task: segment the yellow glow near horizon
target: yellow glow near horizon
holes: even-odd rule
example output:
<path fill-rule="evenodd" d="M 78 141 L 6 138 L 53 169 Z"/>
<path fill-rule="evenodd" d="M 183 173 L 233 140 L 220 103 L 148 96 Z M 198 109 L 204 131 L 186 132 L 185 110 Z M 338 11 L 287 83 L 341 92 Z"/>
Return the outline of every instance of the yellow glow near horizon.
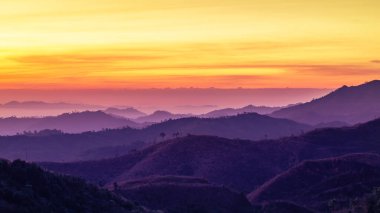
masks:
<path fill-rule="evenodd" d="M 74 0 L 61 1 L 55 0 L 2 0 L 0 4 L 0 88 L 118 88 L 215 87 L 229 88 L 242 87 L 335 87 L 344 84 L 355 84 L 380 77 L 380 27 L 380 2 L 376 0 L 326 0 L 318 1 L 296 0 L 285 1 L 275 0 L 157 0 L 153 1 L 143 0 Z"/>

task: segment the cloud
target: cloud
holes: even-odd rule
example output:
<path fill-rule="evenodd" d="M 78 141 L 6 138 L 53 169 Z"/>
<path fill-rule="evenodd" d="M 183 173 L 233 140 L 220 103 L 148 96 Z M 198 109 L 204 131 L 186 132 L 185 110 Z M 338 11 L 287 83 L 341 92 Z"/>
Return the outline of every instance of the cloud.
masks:
<path fill-rule="evenodd" d="M 373 61 L 369 61 L 372 63 L 380 63 L 380 60 L 371 60 Z"/>

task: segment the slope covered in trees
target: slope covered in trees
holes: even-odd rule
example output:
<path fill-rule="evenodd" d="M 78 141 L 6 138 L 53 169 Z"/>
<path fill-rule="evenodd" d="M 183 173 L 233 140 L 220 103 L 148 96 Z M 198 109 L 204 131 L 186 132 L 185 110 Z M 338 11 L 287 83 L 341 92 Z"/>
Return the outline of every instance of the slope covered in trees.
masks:
<path fill-rule="evenodd" d="M 43 213 L 54 212 L 106 212 L 112 213 L 117 212 L 129 212 L 138 213 L 149 212 L 145 209 L 137 206 L 107 191 L 88 184 L 82 180 L 74 177 L 60 176 L 49 173 L 44 171 L 35 165 L 26 163 L 22 161 L 9 162 L 1 159 L 0 164 L 0 212 L 39 212 Z"/>

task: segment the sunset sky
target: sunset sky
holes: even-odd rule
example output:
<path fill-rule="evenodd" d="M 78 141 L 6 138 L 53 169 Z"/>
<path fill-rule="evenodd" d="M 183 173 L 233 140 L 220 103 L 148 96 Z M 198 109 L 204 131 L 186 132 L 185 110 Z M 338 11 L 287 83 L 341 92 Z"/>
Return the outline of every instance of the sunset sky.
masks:
<path fill-rule="evenodd" d="M 323 0 L 317 1 L 299 0 L 98 0 L 0 0 L 0 89 L 80 89 L 128 88 L 132 89 L 151 88 L 213 88 L 282 88 L 286 87 L 299 88 L 334 88 L 346 84 L 358 84 L 380 77 L 380 0 Z"/>

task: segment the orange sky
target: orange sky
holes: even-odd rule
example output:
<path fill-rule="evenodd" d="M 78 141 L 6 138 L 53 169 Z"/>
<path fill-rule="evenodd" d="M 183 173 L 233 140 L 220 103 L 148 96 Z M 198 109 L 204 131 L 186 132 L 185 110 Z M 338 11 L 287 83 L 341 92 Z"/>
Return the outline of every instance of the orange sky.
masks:
<path fill-rule="evenodd" d="M 345 84 L 358 84 L 380 77 L 380 0 L 322 0 L 318 1 L 300 0 L 153 0 L 63 0 L 0 0 L 0 89 L 17 89 L 24 88 L 43 89 L 60 88 L 65 89 L 88 88 L 175 88 L 183 87 L 254 88 L 306 87 L 333 88 Z"/>

